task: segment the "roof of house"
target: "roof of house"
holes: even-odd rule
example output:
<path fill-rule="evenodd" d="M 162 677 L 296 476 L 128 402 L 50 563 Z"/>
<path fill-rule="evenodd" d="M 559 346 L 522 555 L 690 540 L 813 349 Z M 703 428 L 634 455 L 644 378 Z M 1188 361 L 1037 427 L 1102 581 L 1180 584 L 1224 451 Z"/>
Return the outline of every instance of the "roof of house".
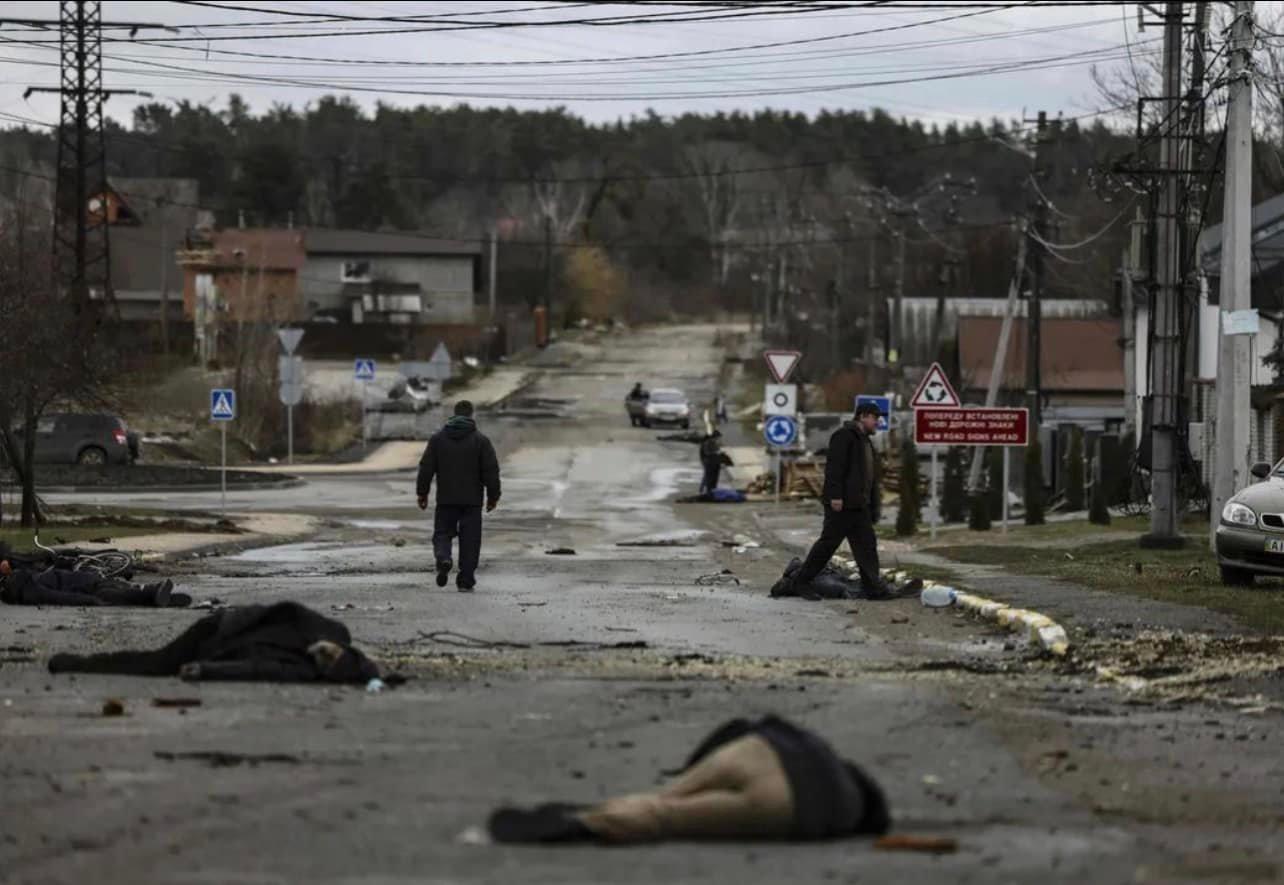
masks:
<path fill-rule="evenodd" d="M 1280 194 L 1253 205 L 1252 211 L 1252 239 L 1253 275 L 1260 275 L 1284 261 L 1284 194 Z M 1198 246 L 1202 269 L 1211 276 L 1220 276 L 1220 265 L 1222 249 L 1223 225 L 1219 223 L 1206 228 L 1199 237 Z"/>
<path fill-rule="evenodd" d="M 1121 320 L 1114 319 L 1048 318 L 1043 320 L 1041 328 L 1041 368 L 1043 389 L 1052 391 L 1109 392 L 1121 391 L 1124 386 L 1124 367 Z M 964 389 L 986 389 L 989 384 L 1002 322 L 1000 317 L 961 316 L 959 320 L 958 335 L 959 366 Z M 1005 389 L 1023 389 L 1025 385 L 1027 338 L 1025 320 L 1018 317 L 1013 322 L 1005 364 L 1003 385 Z"/>
<path fill-rule="evenodd" d="M 110 233 L 112 283 L 117 291 L 160 291 L 163 278 L 169 290 L 182 292 L 183 271 L 173 253 L 199 218 L 199 183 L 194 179 L 156 178 L 112 178 L 108 184 L 127 205 L 134 224 L 112 225 Z M 162 254 L 168 263 L 162 273 Z"/>
<path fill-rule="evenodd" d="M 246 265 L 252 273 L 261 266 L 266 270 L 298 270 L 302 268 L 305 260 L 302 231 L 290 229 L 247 228 L 229 228 L 213 232 L 210 237 L 216 264 L 224 269 Z"/>
<path fill-rule="evenodd" d="M 307 254 L 351 255 L 402 255 L 421 256 L 444 255 L 480 255 L 483 251 L 481 241 L 466 241 L 434 238 L 412 232 L 389 232 L 310 228 L 305 231 L 305 244 Z"/>

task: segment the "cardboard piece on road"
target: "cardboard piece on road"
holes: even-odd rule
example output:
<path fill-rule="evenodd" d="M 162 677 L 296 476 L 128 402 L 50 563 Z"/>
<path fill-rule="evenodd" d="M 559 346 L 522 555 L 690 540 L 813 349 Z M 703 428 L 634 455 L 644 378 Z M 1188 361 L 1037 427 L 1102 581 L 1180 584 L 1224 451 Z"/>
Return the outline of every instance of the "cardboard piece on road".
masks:
<path fill-rule="evenodd" d="M 910 407 L 915 409 L 936 408 L 959 408 L 962 404 L 958 395 L 950 383 L 939 363 L 933 363 L 919 385 L 910 403 Z"/>
<path fill-rule="evenodd" d="M 285 353 L 289 356 L 293 354 L 304 335 L 304 330 L 295 328 L 284 328 L 277 331 L 278 337 L 281 345 Z"/>
<path fill-rule="evenodd" d="M 354 361 L 354 378 L 358 381 L 373 381 L 376 377 L 377 366 L 375 359 L 363 358 L 356 358 Z"/>
<path fill-rule="evenodd" d="M 797 385 L 789 384 L 769 384 L 765 386 L 763 409 L 763 414 L 767 416 L 779 415 L 792 417 L 797 414 Z"/>
<path fill-rule="evenodd" d="M 210 416 L 213 421 L 231 421 L 236 419 L 236 395 L 234 389 L 216 388 L 210 390 Z"/>
<path fill-rule="evenodd" d="M 303 398 L 304 388 L 302 383 L 287 383 L 283 382 L 279 388 L 278 394 L 281 404 L 290 407 L 296 406 L 300 404 Z"/>
<path fill-rule="evenodd" d="M 764 437 L 769 445 L 779 448 L 791 445 L 798 439 L 798 426 L 793 417 L 782 415 L 776 415 L 768 418 L 764 425 Z"/>
<path fill-rule="evenodd" d="M 304 380 L 303 358 L 295 356 L 279 356 L 278 361 L 278 371 L 279 381 L 282 386 L 289 384 L 302 384 Z"/>
<path fill-rule="evenodd" d="M 890 428 L 891 404 L 891 396 L 879 395 L 858 394 L 855 399 L 855 404 L 857 408 L 864 403 L 872 403 L 878 407 L 881 413 L 875 430 L 887 432 Z"/>
<path fill-rule="evenodd" d="M 778 384 L 785 384 L 801 359 L 803 353 L 796 351 L 765 351 L 764 356 L 769 370 Z"/>
<path fill-rule="evenodd" d="M 1027 408 L 976 407 L 957 409 L 940 409 L 932 408 L 915 410 L 915 444 L 920 446 L 951 445 L 982 446 L 1024 446 L 1028 444 L 1029 428 L 1029 412 Z"/>

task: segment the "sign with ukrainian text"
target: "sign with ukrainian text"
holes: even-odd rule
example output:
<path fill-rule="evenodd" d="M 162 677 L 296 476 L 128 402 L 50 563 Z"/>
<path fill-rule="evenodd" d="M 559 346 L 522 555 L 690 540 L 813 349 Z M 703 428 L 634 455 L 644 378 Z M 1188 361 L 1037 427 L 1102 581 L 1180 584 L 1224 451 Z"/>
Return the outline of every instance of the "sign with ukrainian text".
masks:
<path fill-rule="evenodd" d="M 915 445 L 1010 446 L 1027 446 L 1029 430 L 1029 411 L 1025 408 L 925 408 L 915 409 Z"/>

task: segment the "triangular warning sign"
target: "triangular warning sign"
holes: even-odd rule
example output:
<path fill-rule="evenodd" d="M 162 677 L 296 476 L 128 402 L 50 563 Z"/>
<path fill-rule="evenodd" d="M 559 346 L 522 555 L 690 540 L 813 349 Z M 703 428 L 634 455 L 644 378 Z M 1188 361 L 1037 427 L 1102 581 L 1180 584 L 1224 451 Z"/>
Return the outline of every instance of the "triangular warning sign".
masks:
<path fill-rule="evenodd" d="M 221 392 L 216 396 L 212 410 L 213 417 L 220 418 L 230 418 L 234 417 L 234 411 L 227 395 Z"/>
<path fill-rule="evenodd" d="M 911 408 L 956 408 L 961 406 L 961 401 L 938 362 L 933 364 L 920 383 L 910 403 Z"/>
<path fill-rule="evenodd" d="M 770 372 L 778 384 L 786 384 L 788 379 L 796 367 L 802 356 L 799 351 L 765 351 L 764 356 Z"/>

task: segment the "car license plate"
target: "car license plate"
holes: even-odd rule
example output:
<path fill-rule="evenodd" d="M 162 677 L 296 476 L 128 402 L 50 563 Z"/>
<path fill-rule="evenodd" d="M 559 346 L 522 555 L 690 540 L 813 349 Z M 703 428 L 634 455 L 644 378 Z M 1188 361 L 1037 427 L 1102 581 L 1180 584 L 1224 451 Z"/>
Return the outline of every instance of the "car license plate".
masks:
<path fill-rule="evenodd" d="M 1272 553 L 1284 554 L 1284 539 L 1269 538 L 1265 540 L 1265 552 Z"/>

